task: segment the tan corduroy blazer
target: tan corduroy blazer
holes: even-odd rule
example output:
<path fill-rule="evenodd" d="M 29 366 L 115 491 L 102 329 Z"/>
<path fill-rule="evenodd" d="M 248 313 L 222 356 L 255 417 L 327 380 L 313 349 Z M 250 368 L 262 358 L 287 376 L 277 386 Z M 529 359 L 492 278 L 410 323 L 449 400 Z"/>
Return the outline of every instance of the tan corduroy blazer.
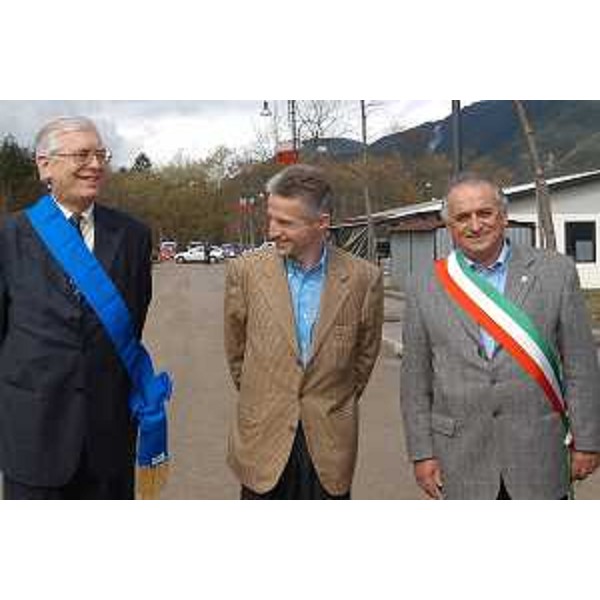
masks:
<path fill-rule="evenodd" d="M 322 484 L 330 494 L 346 494 L 350 488 L 356 461 L 358 436 L 358 401 L 367 383 L 379 352 L 383 319 L 383 288 L 381 271 L 369 263 L 331 246 L 310 361 L 304 368 L 298 356 L 293 312 L 283 259 L 273 250 L 259 251 L 230 262 L 227 268 L 225 300 L 225 348 L 233 381 L 240 393 L 229 441 L 228 462 L 243 485 L 259 493 L 265 493 L 275 486 L 288 460 L 299 421 L 305 432 L 308 449 Z"/>

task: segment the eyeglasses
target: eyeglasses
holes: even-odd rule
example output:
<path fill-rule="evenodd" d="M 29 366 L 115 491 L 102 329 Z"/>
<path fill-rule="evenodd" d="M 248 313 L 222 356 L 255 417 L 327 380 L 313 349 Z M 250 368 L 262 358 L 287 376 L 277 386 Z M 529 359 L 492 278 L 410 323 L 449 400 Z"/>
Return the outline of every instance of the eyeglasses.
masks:
<path fill-rule="evenodd" d="M 71 159 L 75 165 L 80 166 L 88 165 L 95 157 L 100 165 L 105 165 L 109 163 L 112 157 L 112 154 L 110 150 L 105 148 L 101 148 L 96 150 L 86 150 L 70 153 L 53 153 L 51 156 Z"/>

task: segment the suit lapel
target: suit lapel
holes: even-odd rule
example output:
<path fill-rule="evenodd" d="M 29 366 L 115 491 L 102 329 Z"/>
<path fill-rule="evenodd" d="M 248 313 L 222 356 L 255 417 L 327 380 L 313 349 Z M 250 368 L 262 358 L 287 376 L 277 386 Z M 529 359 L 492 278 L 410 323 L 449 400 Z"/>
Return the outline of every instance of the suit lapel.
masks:
<path fill-rule="evenodd" d="M 509 262 L 505 292 L 505 296 L 516 305 L 522 307 L 526 299 L 536 280 L 535 272 L 531 267 L 535 260 L 535 256 L 527 247 L 521 246 L 513 246 L 512 251 L 512 255 Z"/>
<path fill-rule="evenodd" d="M 123 228 L 112 218 L 112 214 L 101 205 L 96 204 L 94 210 L 94 254 L 105 270 L 109 274 L 125 234 Z M 24 236 L 29 239 L 31 243 L 40 248 L 42 252 L 43 268 L 48 281 L 69 298 L 73 294 L 69 278 L 50 253 L 31 225 L 29 219 L 23 215 L 21 227 Z"/>
<path fill-rule="evenodd" d="M 283 332 L 294 353 L 298 353 L 295 324 L 290 293 L 283 261 L 274 253 L 263 263 L 263 277 L 259 278 L 261 291 L 272 311 L 275 319 L 281 326 Z M 315 357 L 327 336 L 334 322 L 339 309 L 344 303 L 350 291 L 348 283 L 349 276 L 343 269 L 342 261 L 334 247 L 329 247 L 329 252 L 326 276 L 321 296 L 319 315 L 315 328 L 315 334 L 312 347 L 311 357 Z"/>
<path fill-rule="evenodd" d="M 111 268 L 118 253 L 118 250 L 124 238 L 125 232 L 123 228 L 112 218 L 112 214 L 106 208 L 99 204 L 96 204 L 94 210 L 94 254 L 107 273 L 111 273 Z"/>
<path fill-rule="evenodd" d="M 436 288 L 443 298 L 444 303 L 449 306 L 449 310 L 456 316 L 459 323 L 470 340 L 475 344 L 478 350 L 481 345 L 481 338 L 478 324 L 466 313 L 448 293 L 443 287 L 440 281 L 435 276 L 436 284 Z"/>
<path fill-rule="evenodd" d="M 512 246 L 512 254 L 509 263 L 504 296 L 516 306 L 523 308 L 525 301 L 535 282 L 536 278 L 535 272 L 531 267 L 535 260 L 534 254 L 525 246 Z M 505 351 L 503 347 L 497 343 L 493 358 L 499 357 L 512 358 L 509 353 Z"/>
<path fill-rule="evenodd" d="M 279 323 L 288 343 L 297 355 L 297 348 L 294 317 L 290 293 L 283 261 L 274 251 L 262 262 L 262 277 L 259 277 L 259 286 L 262 294 L 265 300 L 271 309 L 275 320 Z"/>
<path fill-rule="evenodd" d="M 67 276 L 33 228 L 28 218 L 23 214 L 19 217 L 21 220 L 21 230 L 25 240 L 25 245 L 29 245 L 33 248 L 38 248 L 41 253 L 41 258 L 42 266 L 47 281 L 67 297 L 72 297 L 72 290 Z M 39 251 L 35 250 L 36 254 Z"/>
<path fill-rule="evenodd" d="M 313 358 L 317 355 L 331 328 L 338 312 L 343 305 L 350 291 L 349 280 L 349 276 L 343 267 L 342 260 L 334 247 L 330 246 L 328 249 L 329 254 L 328 258 L 326 278 L 324 284 L 321 296 L 319 316 L 316 326 L 311 355 Z"/>

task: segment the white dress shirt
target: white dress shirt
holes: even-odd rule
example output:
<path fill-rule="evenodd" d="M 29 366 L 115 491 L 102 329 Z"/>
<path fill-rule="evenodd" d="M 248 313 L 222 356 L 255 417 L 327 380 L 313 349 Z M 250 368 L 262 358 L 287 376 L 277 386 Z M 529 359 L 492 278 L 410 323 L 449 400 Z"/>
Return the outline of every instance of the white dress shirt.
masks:
<path fill-rule="evenodd" d="M 94 251 L 95 233 L 94 222 L 94 202 L 86 210 L 81 213 L 80 229 L 85 243 L 89 250 L 92 252 Z M 54 200 L 68 221 L 74 213 L 65 207 L 55 199 Z"/>

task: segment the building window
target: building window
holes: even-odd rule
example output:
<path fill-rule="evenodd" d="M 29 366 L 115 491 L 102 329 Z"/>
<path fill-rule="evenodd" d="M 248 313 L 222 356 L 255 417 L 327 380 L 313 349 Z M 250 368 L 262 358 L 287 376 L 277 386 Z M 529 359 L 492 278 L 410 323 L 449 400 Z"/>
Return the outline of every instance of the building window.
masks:
<path fill-rule="evenodd" d="M 576 263 L 592 263 L 596 262 L 596 222 L 566 222 L 565 224 L 566 254 L 574 259 Z"/>

